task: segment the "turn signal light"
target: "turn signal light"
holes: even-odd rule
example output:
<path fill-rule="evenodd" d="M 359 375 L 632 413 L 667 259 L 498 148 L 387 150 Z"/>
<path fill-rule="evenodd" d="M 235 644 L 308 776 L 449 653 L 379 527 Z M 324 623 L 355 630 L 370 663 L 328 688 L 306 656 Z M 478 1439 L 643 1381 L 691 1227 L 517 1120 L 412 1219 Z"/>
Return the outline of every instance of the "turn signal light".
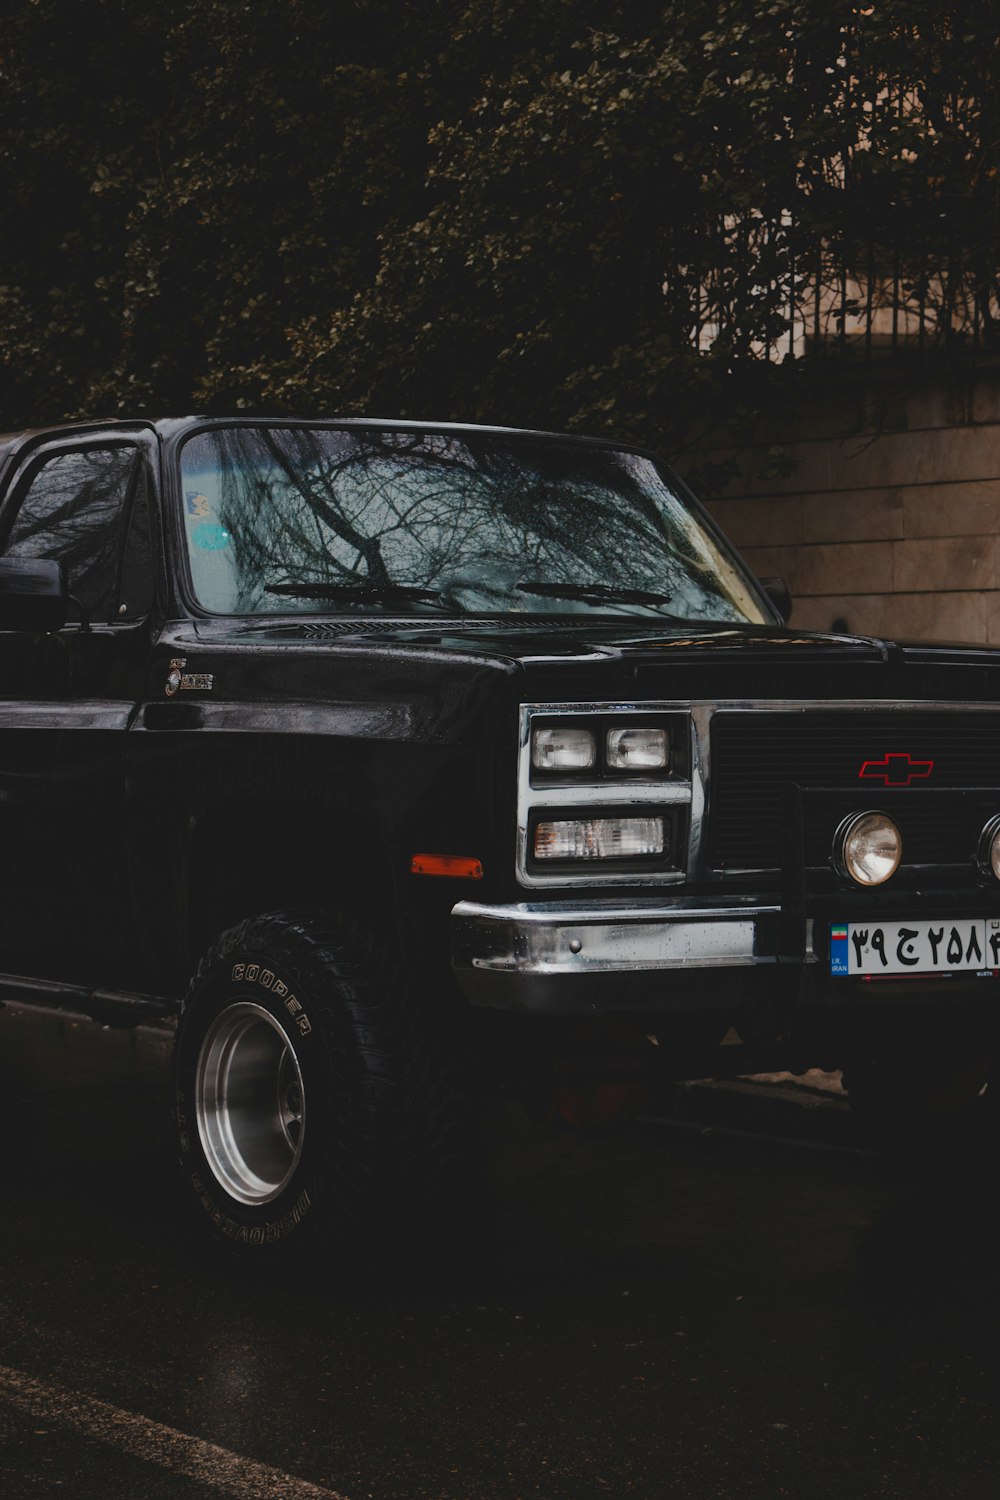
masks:
<path fill-rule="evenodd" d="M 572 820 L 540 822 L 535 829 L 534 853 L 535 859 L 619 859 L 663 854 L 665 850 L 664 823 L 661 817 L 602 817 Z"/>
<path fill-rule="evenodd" d="M 481 861 L 473 857 L 420 853 L 412 856 L 410 869 L 412 874 L 472 879 L 483 879 L 483 869 Z"/>

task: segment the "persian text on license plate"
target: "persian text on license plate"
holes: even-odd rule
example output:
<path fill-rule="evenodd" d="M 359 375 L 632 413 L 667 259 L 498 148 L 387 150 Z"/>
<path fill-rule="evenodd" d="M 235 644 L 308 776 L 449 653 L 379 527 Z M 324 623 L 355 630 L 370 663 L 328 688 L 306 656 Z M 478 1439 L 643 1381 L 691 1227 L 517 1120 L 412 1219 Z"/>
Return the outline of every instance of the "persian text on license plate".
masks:
<path fill-rule="evenodd" d="M 1000 919 L 979 918 L 956 920 L 916 920 L 900 922 L 865 922 L 833 923 L 830 930 L 831 973 L 835 976 L 868 976 L 958 972 L 962 971 L 989 972 L 1000 969 Z"/>

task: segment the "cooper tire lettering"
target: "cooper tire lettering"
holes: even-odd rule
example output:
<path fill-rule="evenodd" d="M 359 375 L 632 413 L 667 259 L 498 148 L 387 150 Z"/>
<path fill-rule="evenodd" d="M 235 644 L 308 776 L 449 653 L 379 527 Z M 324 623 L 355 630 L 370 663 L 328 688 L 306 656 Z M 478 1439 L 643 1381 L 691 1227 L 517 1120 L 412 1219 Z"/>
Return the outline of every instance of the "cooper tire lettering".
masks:
<path fill-rule="evenodd" d="M 311 1200 L 307 1191 L 303 1190 L 293 1206 L 278 1220 L 269 1220 L 262 1225 L 251 1226 L 239 1223 L 232 1215 L 223 1212 L 204 1187 L 197 1173 L 193 1173 L 190 1178 L 201 1206 L 211 1221 L 226 1239 L 242 1246 L 258 1247 L 268 1244 L 275 1244 L 294 1231 L 301 1223 L 311 1205 Z"/>

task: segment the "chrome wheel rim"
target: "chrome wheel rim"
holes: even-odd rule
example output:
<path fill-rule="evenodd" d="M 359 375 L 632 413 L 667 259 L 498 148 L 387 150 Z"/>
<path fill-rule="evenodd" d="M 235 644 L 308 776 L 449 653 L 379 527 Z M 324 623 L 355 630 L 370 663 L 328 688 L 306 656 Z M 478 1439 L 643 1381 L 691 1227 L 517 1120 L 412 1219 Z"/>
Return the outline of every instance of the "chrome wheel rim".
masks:
<path fill-rule="evenodd" d="M 195 1083 L 197 1125 L 202 1148 L 217 1181 L 233 1199 L 248 1205 L 264 1204 L 278 1197 L 293 1176 L 301 1158 L 305 1129 L 305 1100 L 301 1072 L 287 1033 L 269 1012 L 256 1004 L 240 1001 L 227 1006 L 209 1028 L 200 1051 Z"/>

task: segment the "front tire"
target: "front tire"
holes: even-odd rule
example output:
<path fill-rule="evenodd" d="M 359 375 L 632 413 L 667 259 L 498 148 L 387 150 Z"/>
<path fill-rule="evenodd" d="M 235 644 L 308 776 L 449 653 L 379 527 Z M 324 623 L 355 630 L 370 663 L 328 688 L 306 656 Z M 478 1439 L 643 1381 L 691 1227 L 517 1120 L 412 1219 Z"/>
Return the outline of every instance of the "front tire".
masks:
<path fill-rule="evenodd" d="M 390 949 L 356 921 L 278 912 L 246 921 L 222 935 L 201 962 L 187 997 L 174 1049 L 174 1109 L 182 1171 L 206 1225 L 218 1242 L 254 1260 L 320 1243 L 351 1258 L 389 1241 L 405 1216 L 405 1205 L 430 1164 L 416 1159 L 432 1138 L 440 1143 L 442 1110 L 455 1098 L 442 1066 L 431 1066 L 433 1025 L 418 1024 Z M 420 1129 L 432 1117 L 434 1129 Z"/>

